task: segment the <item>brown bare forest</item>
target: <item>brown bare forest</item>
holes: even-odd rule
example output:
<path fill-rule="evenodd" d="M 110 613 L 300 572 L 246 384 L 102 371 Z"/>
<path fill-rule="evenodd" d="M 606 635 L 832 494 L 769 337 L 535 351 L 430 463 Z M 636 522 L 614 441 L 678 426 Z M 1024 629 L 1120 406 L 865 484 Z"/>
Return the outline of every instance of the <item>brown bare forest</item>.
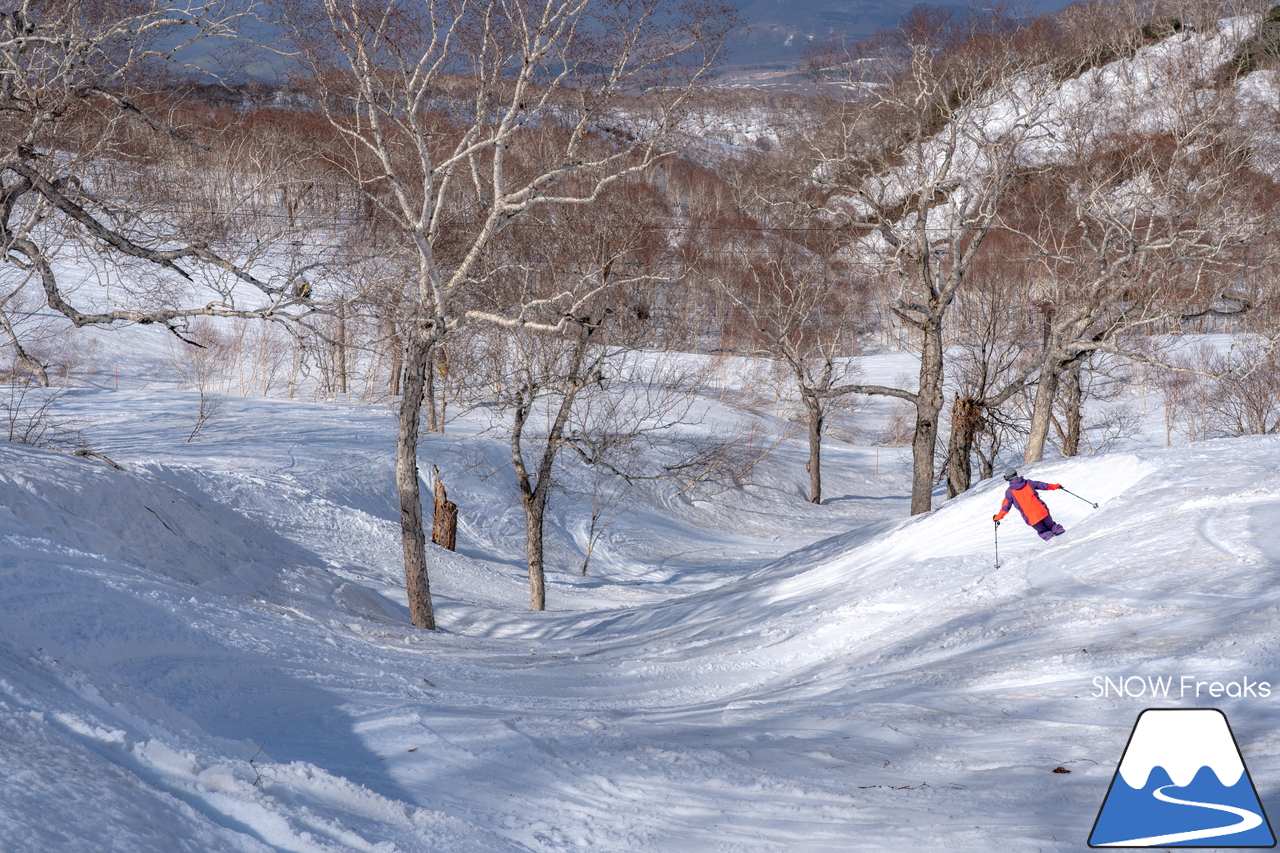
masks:
<path fill-rule="evenodd" d="M 172 332 L 179 374 L 202 395 L 237 394 L 328 399 L 396 407 L 397 483 L 406 577 L 415 625 L 433 627 L 417 446 L 421 432 L 444 432 L 457 414 L 485 406 L 504 424 L 525 516 L 531 607 L 545 608 L 543 529 L 558 465 L 579 463 L 619 482 L 739 483 L 752 465 L 732 439 L 687 441 L 679 433 L 686 406 L 707 380 L 686 364 L 647 356 L 686 353 L 752 359 L 794 406 L 795 434 L 807 440 L 809 500 L 822 504 L 822 447 L 835 414 L 871 397 L 899 404 L 913 461 L 912 514 L 930 511 L 940 483 L 953 498 L 1014 453 L 1027 462 L 1106 449 L 1082 442 L 1082 412 L 1119 383 L 1151 383 L 1170 400 L 1169 426 L 1199 438 L 1280 431 L 1276 260 L 1280 206 L 1280 8 L 1101 0 L 1029 20 L 1010 11 L 919 7 L 896 29 L 861 43 L 813 45 L 803 95 L 723 86 L 716 67 L 735 15 L 717 2 L 538 0 L 369 4 L 284 0 L 260 11 L 276 20 L 287 73 L 275 82 L 221 80 L 179 64 L 190 44 L 227 45 L 244 36 L 244 12 L 168 0 L 27 0 L 0 18 L 0 324 L 6 384 L 50 386 L 71 381 L 69 343 L 82 326 L 157 325 Z M 895 387 L 862 382 L 856 357 L 890 350 L 918 355 L 917 374 Z M 1231 333 L 1241 343 L 1228 356 L 1179 344 L 1185 335 Z"/>

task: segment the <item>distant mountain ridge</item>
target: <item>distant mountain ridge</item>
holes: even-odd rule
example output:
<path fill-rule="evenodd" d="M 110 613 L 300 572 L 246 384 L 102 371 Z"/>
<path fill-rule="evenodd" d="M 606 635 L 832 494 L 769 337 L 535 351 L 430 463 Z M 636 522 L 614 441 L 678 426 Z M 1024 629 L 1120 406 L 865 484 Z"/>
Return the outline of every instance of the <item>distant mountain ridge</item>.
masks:
<path fill-rule="evenodd" d="M 727 57 L 730 64 L 736 66 L 792 66 L 799 61 L 804 46 L 811 41 L 835 37 L 854 41 L 871 36 L 881 29 L 895 26 L 908 11 L 921 4 L 910 0 L 744 0 L 737 6 L 744 25 L 735 34 Z M 1068 5 L 1062 0 L 1051 0 L 1037 5 L 1034 11 L 1040 13 Z M 927 5 L 960 11 L 970 7 L 951 3 L 932 3 Z"/>
<path fill-rule="evenodd" d="M 813 39 L 824 39 L 834 36 L 855 40 L 868 37 L 881 28 L 893 26 L 915 4 L 901 0 L 762 0 L 750 0 L 740 5 L 739 12 L 746 23 L 735 35 L 735 42 L 730 53 L 730 61 L 736 64 L 754 63 L 763 64 L 781 63 L 793 64 L 799 60 L 803 47 Z"/>

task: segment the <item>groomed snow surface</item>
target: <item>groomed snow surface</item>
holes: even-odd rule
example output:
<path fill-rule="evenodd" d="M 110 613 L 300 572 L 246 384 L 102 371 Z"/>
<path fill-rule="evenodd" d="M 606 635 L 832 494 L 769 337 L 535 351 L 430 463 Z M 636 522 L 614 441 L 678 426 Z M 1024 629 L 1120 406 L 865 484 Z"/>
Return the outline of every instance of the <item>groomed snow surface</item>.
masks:
<path fill-rule="evenodd" d="M 692 500 L 666 485 L 633 491 L 580 576 L 588 504 L 579 492 L 552 496 L 548 612 L 528 612 L 521 518 L 501 435 L 464 416 L 422 447 L 423 470 L 438 465 L 463 518 L 457 555 L 431 548 L 431 578 L 442 631 L 413 629 L 405 609 L 392 477 L 394 418 L 388 407 L 229 398 L 198 440 L 188 444 L 196 395 L 125 376 L 119 390 L 109 387 L 75 389 L 61 410 L 81 417 L 94 448 L 122 465 L 0 443 L 0 850 L 142 853 L 320 851 L 1081 851 L 1138 713 L 1145 707 L 1218 707 L 1227 714 L 1265 808 L 1280 814 L 1280 640 L 1280 438 L 1233 439 L 1167 448 L 1154 402 L 1148 436 L 1114 453 L 1029 466 L 1027 476 L 1061 483 L 1101 507 L 1055 491 L 1046 497 L 1067 535 L 1044 544 L 1014 516 L 1001 525 L 996 569 L 992 520 L 1004 483 L 990 480 L 923 517 L 906 517 L 909 474 L 902 449 L 828 441 L 824 506 L 804 501 L 803 434 L 778 446 L 753 472 L 753 484 Z M 782 428 L 772 414 L 745 413 L 710 399 L 703 429 Z M 1169 697 L 1097 695 L 1103 679 L 1172 678 Z M 1225 694 L 1245 680 L 1271 683 L 1271 696 Z M 910 360 L 867 371 L 870 381 L 892 381 Z M 1180 696 L 1183 675 L 1204 686 Z"/>

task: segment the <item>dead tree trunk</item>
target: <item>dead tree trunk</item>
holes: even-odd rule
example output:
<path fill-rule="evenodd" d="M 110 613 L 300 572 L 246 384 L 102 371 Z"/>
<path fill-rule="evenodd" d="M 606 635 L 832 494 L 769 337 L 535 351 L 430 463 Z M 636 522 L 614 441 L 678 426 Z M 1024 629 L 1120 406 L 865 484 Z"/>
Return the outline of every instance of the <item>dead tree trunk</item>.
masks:
<path fill-rule="evenodd" d="M 456 551 L 456 543 L 458 516 L 458 509 L 456 503 L 448 500 L 445 487 L 440 478 L 437 466 L 433 466 L 434 486 L 434 502 L 432 540 L 435 544 L 439 545 L 451 551 Z"/>
<path fill-rule="evenodd" d="M 952 420 L 948 448 L 946 475 L 948 500 L 970 489 L 972 479 L 971 456 L 976 433 L 984 426 L 983 409 L 979 402 L 969 397 L 962 397 L 957 392 L 952 411 Z"/>
<path fill-rule="evenodd" d="M 972 484 L 972 454 L 977 448 L 982 468 L 981 479 L 989 479 L 993 474 L 996 449 L 986 456 L 978 446 L 977 435 L 989 428 L 991 414 L 1015 395 L 1025 389 L 1040 366 L 1030 365 L 1006 383 L 998 392 L 984 394 L 983 390 L 963 389 L 963 395 L 957 392 L 953 407 L 946 465 L 947 492 L 950 499 L 969 489 Z M 985 389 L 985 380 L 981 387 Z"/>

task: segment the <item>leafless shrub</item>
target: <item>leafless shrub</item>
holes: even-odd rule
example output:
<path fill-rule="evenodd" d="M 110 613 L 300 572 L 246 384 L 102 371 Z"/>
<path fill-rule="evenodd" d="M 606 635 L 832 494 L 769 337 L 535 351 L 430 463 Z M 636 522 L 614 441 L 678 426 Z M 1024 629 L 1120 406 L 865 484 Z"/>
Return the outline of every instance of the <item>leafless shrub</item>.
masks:
<path fill-rule="evenodd" d="M 221 401 L 212 396 L 217 393 L 227 393 L 232 380 L 232 370 L 240 352 L 239 341 L 235 335 L 216 327 L 210 322 L 199 318 L 192 322 L 183 341 L 171 344 L 171 361 L 181 380 L 184 388 L 198 392 L 198 402 L 193 428 L 187 439 L 190 443 L 216 418 L 221 408 Z"/>
<path fill-rule="evenodd" d="M 233 364 L 239 352 L 235 336 L 202 319 L 191 322 L 183 341 L 174 340 L 170 342 L 171 362 L 179 377 L 185 390 L 218 391 L 225 392 L 229 389 Z"/>
<path fill-rule="evenodd" d="M 981 479 L 988 479 L 994 476 L 996 466 L 1001 460 L 1009 457 L 1011 448 L 1020 448 L 1025 444 L 1029 426 L 1029 406 L 1024 395 L 1015 398 L 1008 404 L 986 410 L 983 428 L 976 433 L 973 448 L 978 464 Z"/>
<path fill-rule="evenodd" d="M 707 499 L 723 491 L 750 483 L 756 467 L 781 443 L 799 432 L 799 427 L 781 436 L 769 436 L 754 425 L 748 426 L 741 425 L 723 432 L 712 434 L 672 436 L 668 445 L 672 458 L 661 466 L 666 477 L 682 485 L 679 494 L 690 498 Z"/>
<path fill-rule="evenodd" d="M 219 398 L 212 396 L 201 390 L 199 394 L 199 401 L 197 410 L 194 420 L 193 428 L 187 439 L 187 443 L 193 442 L 209 423 L 217 418 L 221 411 L 222 402 Z"/>
<path fill-rule="evenodd" d="M 1165 395 L 1166 440 L 1169 444 L 1175 431 L 1191 442 L 1219 437 L 1273 434 L 1280 432 L 1280 356 L 1272 343 L 1256 339 L 1239 342 L 1225 351 L 1202 342 L 1169 358 L 1167 368 L 1157 373 L 1156 382 Z"/>
<path fill-rule="evenodd" d="M 256 324 L 251 328 L 240 326 L 238 385 L 240 394 L 246 396 L 255 393 L 265 397 L 276 393 L 286 381 L 286 368 L 292 361 L 292 351 L 296 346 L 295 340 L 275 326 L 264 324 Z"/>
<path fill-rule="evenodd" d="M 915 407 L 908 403 L 894 400 L 889 421 L 881 435 L 877 443 L 893 447 L 900 447 L 910 444 L 915 434 Z"/>
<path fill-rule="evenodd" d="M 1214 386 L 1212 378 L 1197 371 L 1217 352 L 1203 341 L 1197 345 L 1165 357 L 1168 367 L 1156 369 L 1151 373 L 1154 383 L 1164 394 L 1164 418 L 1166 434 L 1166 445 L 1170 445 L 1175 431 L 1191 442 L 1210 438 L 1208 415 L 1208 401 Z"/>
<path fill-rule="evenodd" d="M 1226 353 L 1215 353 L 1206 363 L 1207 370 L 1220 377 L 1206 400 L 1207 426 L 1216 434 L 1226 436 L 1265 435 L 1280 432 L 1280 355 L 1271 343 L 1252 341 Z"/>
<path fill-rule="evenodd" d="M 61 416 L 57 411 L 57 404 L 68 392 L 64 389 L 47 389 L 24 384 L 0 385 L 0 428 L 6 441 L 72 452 L 87 451 L 88 445 L 77 420 Z"/>
<path fill-rule="evenodd" d="M 586 575 L 595 549 L 604 533 L 623 508 L 623 501 L 633 485 L 629 480 L 615 475 L 599 467 L 591 467 L 590 471 L 589 486 L 589 521 L 586 526 L 583 548 L 583 561 L 581 567 L 581 575 Z"/>
<path fill-rule="evenodd" d="M 1140 434 L 1142 415 L 1132 403 L 1120 403 L 1108 408 L 1097 418 L 1089 423 L 1081 433 L 1087 454 L 1099 454 L 1108 452 L 1121 442 Z"/>

